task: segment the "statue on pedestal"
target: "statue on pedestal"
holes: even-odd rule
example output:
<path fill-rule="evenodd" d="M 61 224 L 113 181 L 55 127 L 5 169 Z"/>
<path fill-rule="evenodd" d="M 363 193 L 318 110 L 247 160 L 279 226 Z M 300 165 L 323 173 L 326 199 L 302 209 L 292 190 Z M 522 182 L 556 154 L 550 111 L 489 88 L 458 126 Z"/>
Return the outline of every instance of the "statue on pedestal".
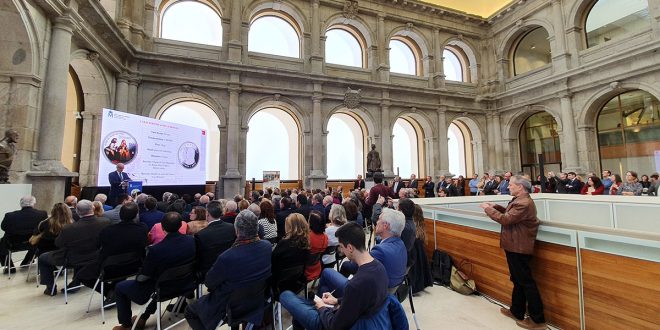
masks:
<path fill-rule="evenodd" d="M 0 184 L 6 184 L 11 183 L 8 181 L 9 177 L 8 173 L 14 158 L 16 152 L 15 143 L 18 142 L 18 134 L 14 129 L 10 129 L 5 131 L 5 136 L 0 142 Z"/>
<path fill-rule="evenodd" d="M 377 145 L 373 144 L 371 146 L 371 150 L 367 155 L 367 172 L 366 176 L 367 178 L 371 178 L 375 172 L 382 172 L 381 167 L 381 161 L 380 157 L 379 152 L 375 150 Z"/>

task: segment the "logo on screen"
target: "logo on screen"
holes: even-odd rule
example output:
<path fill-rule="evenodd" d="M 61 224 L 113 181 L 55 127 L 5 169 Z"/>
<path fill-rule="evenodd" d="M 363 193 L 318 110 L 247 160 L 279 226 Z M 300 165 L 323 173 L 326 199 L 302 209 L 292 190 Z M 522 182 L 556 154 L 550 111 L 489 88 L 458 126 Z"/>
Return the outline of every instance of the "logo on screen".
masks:
<path fill-rule="evenodd" d="M 198 164 L 200 156 L 199 148 L 192 142 L 185 142 L 179 147 L 178 154 L 178 158 L 179 162 L 183 167 L 188 169 L 193 168 Z"/>
<path fill-rule="evenodd" d="M 104 138 L 103 147 L 104 154 L 107 160 L 114 164 L 121 163 L 128 164 L 134 159 L 137 153 L 138 147 L 136 139 L 131 135 L 124 131 L 115 131 L 110 133 Z"/>

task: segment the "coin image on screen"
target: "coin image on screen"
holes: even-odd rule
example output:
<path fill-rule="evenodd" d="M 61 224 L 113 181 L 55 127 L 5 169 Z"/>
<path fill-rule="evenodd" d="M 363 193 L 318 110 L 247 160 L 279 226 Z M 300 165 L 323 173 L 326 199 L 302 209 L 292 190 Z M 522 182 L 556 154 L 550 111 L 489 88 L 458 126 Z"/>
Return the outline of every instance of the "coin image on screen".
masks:
<path fill-rule="evenodd" d="M 193 168 L 198 164 L 200 155 L 199 153 L 199 149 L 195 143 L 191 142 L 185 142 L 179 147 L 178 154 L 178 158 L 179 162 L 183 167 L 188 169 Z"/>
<path fill-rule="evenodd" d="M 128 164 L 137 156 L 138 146 L 136 139 L 128 133 L 124 131 L 113 131 L 104 138 L 102 147 L 106 159 L 113 164 L 121 163 Z"/>

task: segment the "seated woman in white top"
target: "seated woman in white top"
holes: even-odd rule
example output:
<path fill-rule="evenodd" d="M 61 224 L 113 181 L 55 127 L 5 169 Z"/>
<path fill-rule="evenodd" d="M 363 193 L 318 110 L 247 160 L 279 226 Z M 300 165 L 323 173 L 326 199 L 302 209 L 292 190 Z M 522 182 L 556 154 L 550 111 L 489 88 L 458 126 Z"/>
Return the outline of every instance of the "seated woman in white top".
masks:
<path fill-rule="evenodd" d="M 341 205 L 337 204 L 333 204 L 330 211 L 329 216 L 330 223 L 326 226 L 325 232 L 328 237 L 328 246 L 336 246 L 339 244 L 338 240 L 335 235 L 338 228 L 347 222 L 345 208 Z M 335 255 L 334 254 L 330 255 L 322 255 L 322 264 L 330 264 L 336 261 Z"/>

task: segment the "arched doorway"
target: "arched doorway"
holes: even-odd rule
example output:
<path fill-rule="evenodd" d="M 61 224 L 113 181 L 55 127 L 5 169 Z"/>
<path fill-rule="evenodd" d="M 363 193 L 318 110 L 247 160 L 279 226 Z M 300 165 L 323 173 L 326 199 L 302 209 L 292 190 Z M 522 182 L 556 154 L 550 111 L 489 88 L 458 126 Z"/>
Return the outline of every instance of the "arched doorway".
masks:
<path fill-rule="evenodd" d="M 362 123 L 352 115 L 347 113 L 335 113 L 330 118 L 327 125 L 327 175 L 329 180 L 340 179 L 351 179 L 365 172 L 365 133 L 366 129 Z"/>
<path fill-rule="evenodd" d="M 413 174 L 420 176 L 420 156 L 423 152 L 423 143 L 419 143 L 420 137 L 423 141 L 423 136 L 422 131 L 417 122 L 406 117 L 397 119 L 392 129 L 393 169 L 394 173 L 404 178 L 408 178 Z"/>
<path fill-rule="evenodd" d="M 81 113 L 84 108 L 84 100 L 81 85 L 77 75 L 73 68 L 69 67 L 69 71 L 67 79 L 66 111 L 65 118 L 64 134 L 62 147 L 61 160 L 65 168 L 72 172 L 79 172 L 81 159 L 82 127 L 82 118 Z M 78 177 L 74 177 L 73 181 L 78 181 Z"/>
<path fill-rule="evenodd" d="M 471 177 L 475 172 L 475 168 L 474 153 L 472 145 L 472 137 L 469 129 L 466 124 L 458 120 L 454 120 L 449 126 L 447 135 L 448 141 L 449 171 L 456 176 L 461 175 L 465 177 Z"/>
<path fill-rule="evenodd" d="M 198 128 L 203 129 L 208 133 L 206 149 L 206 181 L 218 181 L 219 177 L 220 141 L 220 133 L 219 129 L 220 121 L 217 115 L 210 107 L 203 103 L 194 101 L 182 101 L 164 107 L 162 111 L 159 111 L 158 119 Z"/>
<path fill-rule="evenodd" d="M 602 170 L 609 170 L 613 173 L 624 173 L 630 170 L 636 171 L 641 175 L 660 171 L 660 103 L 657 98 L 645 91 L 639 90 L 633 90 L 615 96 L 606 103 L 600 110 L 597 121 L 598 139 L 601 166 Z"/>
<path fill-rule="evenodd" d="M 249 128 L 246 139 L 246 177 L 249 181 L 253 178 L 261 180 L 263 176 L 263 171 L 280 171 L 280 180 L 298 180 L 300 176 L 300 126 L 294 117 L 286 110 L 274 107 L 268 107 L 260 110 L 253 114 L 248 123 Z"/>
<path fill-rule="evenodd" d="M 534 179 L 540 174 L 540 165 L 538 155 L 543 155 L 545 164 L 544 168 L 546 173 L 549 171 L 561 172 L 561 153 L 559 137 L 557 130 L 557 123 L 553 116 L 546 112 L 539 112 L 528 117 L 521 127 L 519 134 L 521 162 L 522 171 Z"/>

